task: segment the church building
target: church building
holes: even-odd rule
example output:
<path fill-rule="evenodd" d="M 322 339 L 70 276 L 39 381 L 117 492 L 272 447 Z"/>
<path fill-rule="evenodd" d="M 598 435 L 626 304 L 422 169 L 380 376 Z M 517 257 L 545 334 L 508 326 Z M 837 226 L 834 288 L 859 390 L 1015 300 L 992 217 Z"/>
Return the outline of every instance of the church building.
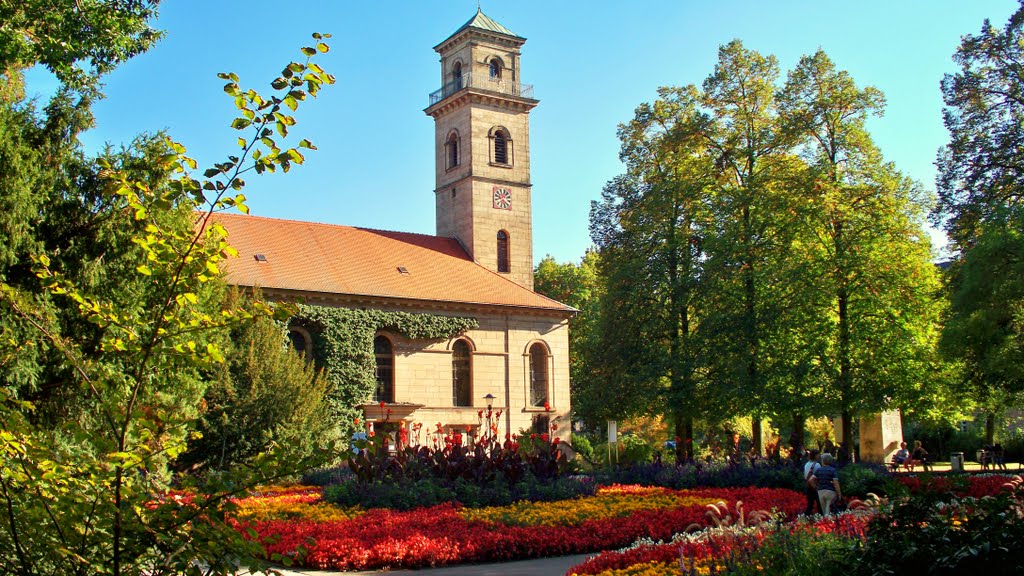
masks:
<path fill-rule="evenodd" d="M 226 264 L 229 283 L 242 287 L 258 287 L 267 298 L 325 307 L 410 313 L 473 319 L 475 326 L 441 339 L 416 339 L 386 326 L 373 335 L 376 389 L 357 400 L 366 421 L 402 421 L 407 429 L 456 431 L 473 435 L 486 433 L 480 411 L 501 411 L 498 434 L 559 429 L 557 435 L 567 439 L 570 428 L 568 321 L 576 310 L 533 292 L 529 112 L 538 104 L 531 86 L 521 83 L 520 50 L 526 41 L 478 10 L 475 16 L 433 49 L 440 55 L 441 88 L 430 94 L 426 114 L 434 119 L 436 236 L 232 214 L 216 215 L 240 256 Z M 290 329 L 295 347 L 315 358 L 315 335 L 298 323 Z"/>

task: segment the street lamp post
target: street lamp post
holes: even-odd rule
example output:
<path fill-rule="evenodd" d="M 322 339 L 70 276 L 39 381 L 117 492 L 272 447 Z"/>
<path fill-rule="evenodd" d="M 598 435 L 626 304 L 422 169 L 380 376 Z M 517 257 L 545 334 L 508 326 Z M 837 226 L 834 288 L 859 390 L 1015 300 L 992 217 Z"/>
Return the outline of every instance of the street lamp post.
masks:
<path fill-rule="evenodd" d="M 493 435 L 491 419 L 492 419 L 492 409 L 495 398 L 490 392 L 484 396 L 484 398 L 487 408 L 487 416 L 485 424 L 486 428 L 486 436 L 488 439 L 492 439 Z"/>

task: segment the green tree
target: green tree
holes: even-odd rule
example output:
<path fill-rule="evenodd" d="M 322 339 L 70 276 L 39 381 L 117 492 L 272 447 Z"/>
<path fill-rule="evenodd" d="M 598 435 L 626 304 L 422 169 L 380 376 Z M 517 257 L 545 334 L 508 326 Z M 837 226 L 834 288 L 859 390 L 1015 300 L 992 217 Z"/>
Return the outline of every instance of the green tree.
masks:
<path fill-rule="evenodd" d="M 233 329 L 225 353 L 227 361 L 220 366 L 215 380 L 207 389 L 196 429 L 202 436 L 193 435 L 186 451 L 174 463 L 175 468 L 190 470 L 222 470 L 250 460 L 278 445 L 286 447 L 293 457 L 307 458 L 326 448 L 336 439 L 336 426 L 330 410 L 328 380 L 320 376 L 310 360 L 298 354 L 291 348 L 281 325 L 266 317 L 258 317 Z"/>
<path fill-rule="evenodd" d="M 20 71 L 38 64 L 44 66 L 54 74 L 65 89 L 86 93 L 90 98 L 98 96 L 98 83 L 101 77 L 132 57 L 146 51 L 163 35 L 149 25 L 156 17 L 159 0 L 77 0 L 59 6 L 51 0 L 0 0 L 0 50 L 0 73 L 13 81 Z"/>
<path fill-rule="evenodd" d="M 586 422 L 591 425 L 600 424 L 600 406 L 593 406 L 592 401 L 600 401 L 593 395 L 589 394 L 593 368 L 601 352 L 596 342 L 598 317 L 604 289 L 598 274 L 599 257 L 596 251 L 588 249 L 579 264 L 569 263 L 559 264 L 550 256 L 546 256 L 535 269 L 535 290 L 539 293 L 575 308 L 578 312 L 569 322 L 570 381 L 573 404 L 574 420 Z"/>
<path fill-rule="evenodd" d="M 754 414 L 752 435 L 755 451 L 762 452 L 761 418 L 770 414 L 773 399 L 765 395 L 766 383 L 771 377 L 770 362 L 773 357 L 768 347 L 774 333 L 781 331 L 782 308 L 776 296 L 780 291 L 778 277 L 786 259 L 795 221 L 789 183 L 803 166 L 793 154 L 794 134 L 783 129 L 775 96 L 779 72 L 776 59 L 745 48 L 737 39 L 720 48 L 715 70 L 703 83 L 702 104 L 710 120 L 701 132 L 707 147 L 716 154 L 717 184 L 712 204 L 715 231 L 707 235 L 705 272 L 708 290 L 716 295 L 704 311 L 705 332 L 717 351 L 712 366 L 713 377 L 734 393 L 739 411 Z"/>
<path fill-rule="evenodd" d="M 913 406 L 933 381 L 934 349 L 937 321 L 934 297 L 938 284 L 923 219 L 930 201 L 918 186 L 884 163 L 864 124 L 871 114 L 881 114 L 885 99 L 876 88 L 858 88 L 847 72 L 838 70 L 824 51 L 802 58 L 788 78 L 780 99 L 789 128 L 801 138 L 801 150 L 808 167 L 801 184 L 801 235 L 794 247 L 796 277 L 792 277 L 812 313 L 811 322 L 800 327 L 810 336 L 807 348 L 819 387 L 811 388 L 820 401 L 807 403 L 842 416 L 842 439 L 852 439 L 852 418 L 858 413 L 875 412 L 894 403 Z"/>
<path fill-rule="evenodd" d="M 303 139 L 295 148 L 278 145 L 295 121 L 289 112 L 334 79 L 308 58 L 328 49 L 318 34 L 314 45 L 303 49 L 306 61 L 288 63 L 268 96 L 240 88 L 236 75 L 224 73 L 225 89 L 240 111 L 232 126 L 241 132 L 236 155 L 193 178 L 196 163 L 179 143 L 167 140 L 126 155 L 109 154 L 94 161 L 84 161 L 75 138 L 88 107 L 55 101 L 47 109 L 45 137 L 70 152 L 48 166 L 58 204 L 42 213 L 23 233 L 36 281 L 10 266 L 0 284 L 0 366 L 41 364 L 35 374 L 63 375 L 58 387 L 36 403 L 24 393 L 42 389 L 30 370 L 25 384 L 4 376 L 0 402 L 0 572 L 15 574 L 234 574 L 240 560 L 255 560 L 259 550 L 226 522 L 232 507 L 229 497 L 254 483 L 293 473 L 310 462 L 292 460 L 285 449 L 264 453 L 243 466 L 204 481 L 183 477 L 184 498 L 163 497 L 158 482 L 166 467 L 184 448 L 208 382 L 202 376 L 224 360 L 221 346 L 230 327 L 266 315 L 289 316 L 295 309 L 273 308 L 259 302 L 236 308 L 223 306 L 221 265 L 234 254 L 221 227 L 209 221 L 213 212 L 230 208 L 246 211 L 242 174 L 287 169 L 304 161 L 300 149 L 314 147 Z M 71 410 L 40 415 L 36 408 L 58 393 L 75 402 Z M 23 123 L 24 133 L 33 137 L 41 126 L 31 114 L 7 116 Z M 60 221 L 62 209 L 91 217 Z M 99 251 L 92 260 L 74 255 Z M 80 2 L 76 9 L 100 3 Z"/>
<path fill-rule="evenodd" d="M 699 416 L 720 412 L 711 402 L 721 396 L 707 393 L 708 380 L 701 376 L 703 358 L 697 337 L 703 235 L 708 225 L 708 199 L 715 181 L 715 157 L 702 140 L 702 129 L 708 121 L 699 108 L 696 88 L 660 88 L 658 101 L 638 107 L 632 121 L 620 126 L 621 154 L 628 172 L 605 186 L 601 202 L 593 204 L 591 212 L 591 235 L 600 250 L 602 275 L 607 289 L 601 308 L 600 370 L 588 386 L 603 397 L 611 416 L 618 417 L 662 411 L 671 417 L 675 427 L 677 460 L 692 460 L 693 419 Z M 613 402 L 605 396 L 610 388 L 620 392 Z"/>
<path fill-rule="evenodd" d="M 965 35 L 953 59 L 960 70 L 943 78 L 944 120 L 951 141 L 939 152 L 937 185 L 939 201 L 931 216 L 945 227 L 955 258 L 947 274 L 946 287 L 950 303 L 941 342 L 942 351 L 961 365 L 964 390 L 989 409 L 988 442 L 992 442 L 992 413 L 1019 397 L 1024 388 L 1024 372 L 1020 369 L 1024 338 L 1024 291 L 1021 234 L 1024 229 L 1024 215 L 1020 200 L 1024 185 L 1024 79 L 1020 72 L 1024 62 L 1022 27 L 1024 23 L 1024 3 L 1001 30 L 986 20 L 979 35 Z"/>

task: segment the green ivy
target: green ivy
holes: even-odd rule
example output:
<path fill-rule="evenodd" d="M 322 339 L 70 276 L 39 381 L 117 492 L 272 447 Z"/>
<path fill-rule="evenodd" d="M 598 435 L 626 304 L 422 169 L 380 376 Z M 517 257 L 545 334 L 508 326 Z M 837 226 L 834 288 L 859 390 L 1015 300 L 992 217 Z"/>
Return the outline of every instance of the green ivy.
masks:
<path fill-rule="evenodd" d="M 303 327 L 313 338 L 313 356 L 319 366 L 323 368 L 332 386 L 332 411 L 336 416 L 341 431 L 347 438 L 354 429 L 353 420 L 362 415 L 356 406 L 371 399 L 375 388 L 375 364 L 373 340 L 380 331 L 393 332 L 413 340 L 437 340 L 446 339 L 478 326 L 478 321 L 474 318 L 363 309 L 338 308 L 309 305 L 299 305 L 299 314 L 292 318 L 289 325 Z"/>

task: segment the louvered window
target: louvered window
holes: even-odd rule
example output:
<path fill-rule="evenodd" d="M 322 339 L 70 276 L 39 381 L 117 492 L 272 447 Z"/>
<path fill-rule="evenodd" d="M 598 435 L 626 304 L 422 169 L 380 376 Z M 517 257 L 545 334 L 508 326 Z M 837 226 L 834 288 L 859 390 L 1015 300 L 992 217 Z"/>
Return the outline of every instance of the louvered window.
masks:
<path fill-rule="evenodd" d="M 494 142 L 494 161 L 499 164 L 508 164 L 508 146 L 507 137 L 504 132 L 499 130 L 495 133 Z"/>

